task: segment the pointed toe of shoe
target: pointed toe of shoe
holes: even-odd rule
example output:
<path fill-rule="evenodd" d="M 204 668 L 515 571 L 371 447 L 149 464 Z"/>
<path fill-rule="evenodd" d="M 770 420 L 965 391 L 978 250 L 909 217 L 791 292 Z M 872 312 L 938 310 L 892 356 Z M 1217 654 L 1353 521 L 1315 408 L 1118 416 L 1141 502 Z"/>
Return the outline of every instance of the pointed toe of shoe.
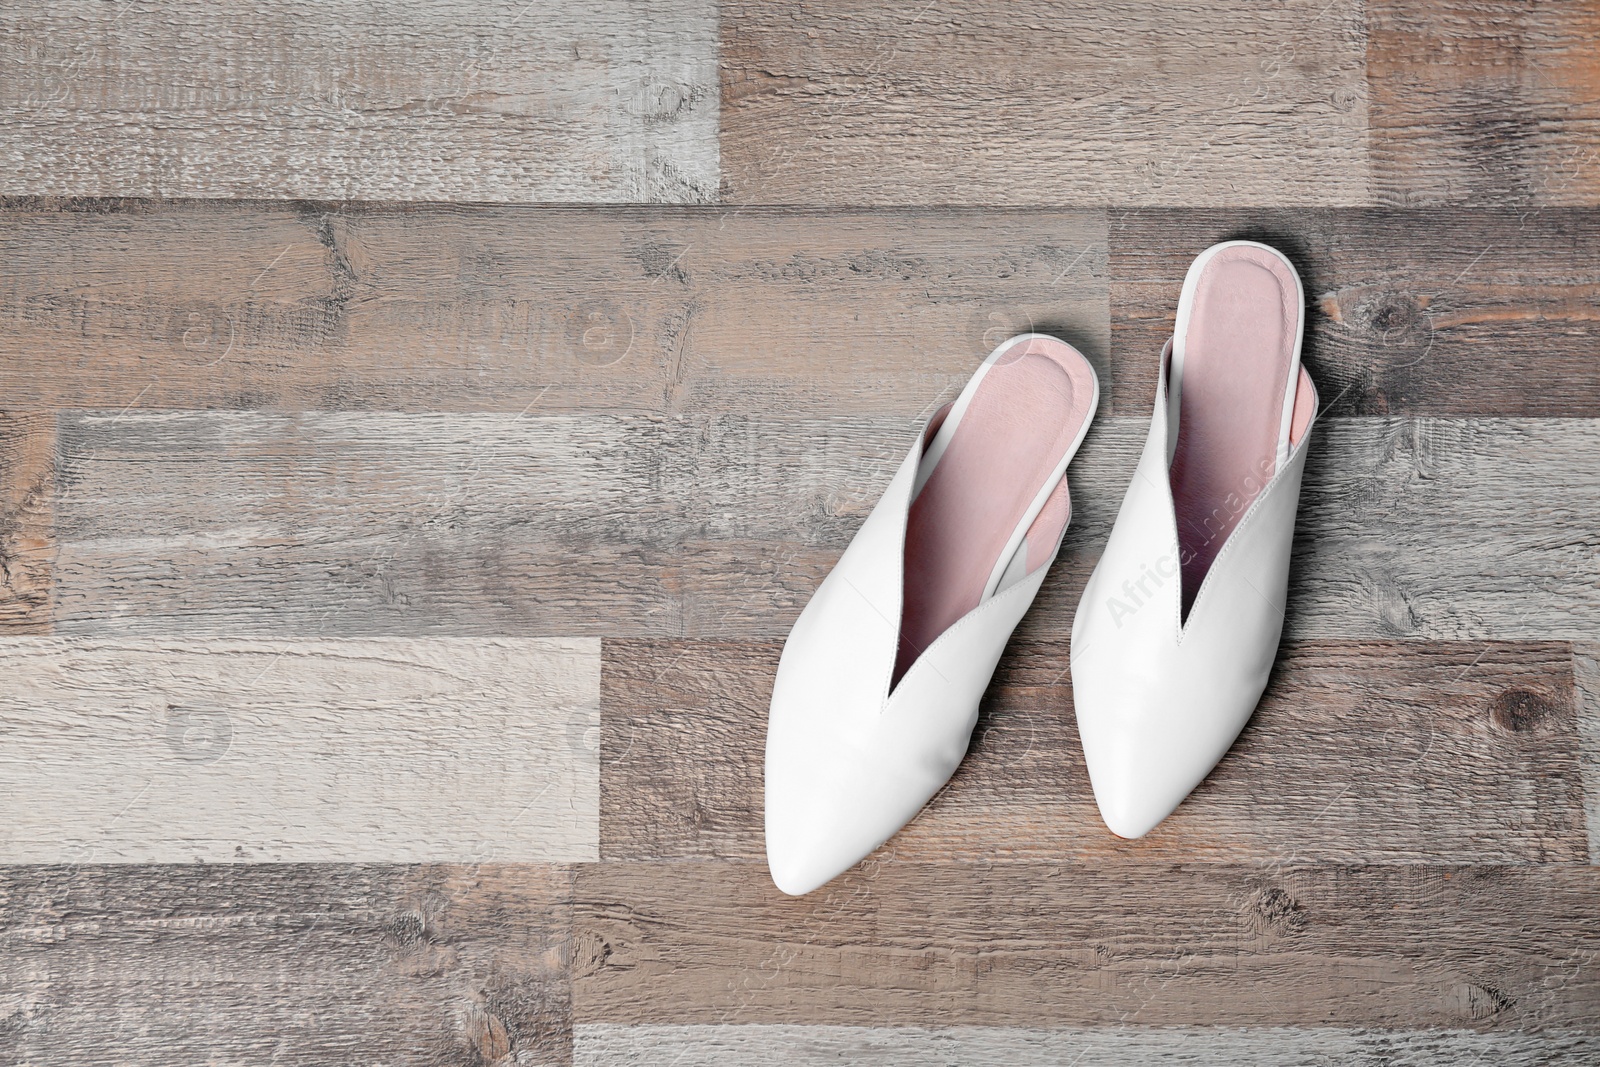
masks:
<path fill-rule="evenodd" d="M 1106 826 L 1119 837 L 1136 839 L 1146 835 L 1176 810 L 1222 759 L 1254 707 L 1254 698 L 1219 702 L 1201 699 L 1133 699 L 1102 694 L 1079 693 L 1077 715 L 1088 774 L 1096 802 Z"/>
<path fill-rule="evenodd" d="M 810 835 L 786 826 L 776 829 L 769 828 L 766 837 L 766 849 L 769 872 L 774 883 L 779 890 L 790 896 L 803 896 L 820 887 L 850 868 L 859 859 L 821 835 Z"/>
<path fill-rule="evenodd" d="M 850 868 L 876 845 L 861 838 L 859 826 L 842 817 L 841 794 L 849 791 L 849 783 L 825 766 L 810 767 L 792 754 L 768 755 L 765 809 L 765 836 L 768 867 L 775 885 L 784 893 L 794 896 L 806 895 Z"/>
<path fill-rule="evenodd" d="M 1149 833 L 1177 808 L 1192 787 L 1176 788 L 1178 783 L 1160 774 L 1152 767 L 1135 760 L 1103 758 L 1089 762 L 1089 771 L 1093 793 L 1103 821 L 1112 834 L 1125 839 L 1139 839 Z"/>
<path fill-rule="evenodd" d="M 940 783 L 909 778 L 894 766 L 894 762 L 815 736 L 809 744 L 792 737 L 768 753 L 766 764 L 765 833 L 768 866 L 777 888 L 790 895 L 806 895 L 859 863 L 916 815 Z"/>

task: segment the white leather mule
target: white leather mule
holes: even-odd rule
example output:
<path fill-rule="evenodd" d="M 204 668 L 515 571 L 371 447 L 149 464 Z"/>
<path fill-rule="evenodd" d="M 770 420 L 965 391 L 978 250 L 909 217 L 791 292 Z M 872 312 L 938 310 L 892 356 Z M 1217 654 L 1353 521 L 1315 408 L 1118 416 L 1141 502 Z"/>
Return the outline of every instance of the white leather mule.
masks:
<path fill-rule="evenodd" d="M 984 361 L 957 399 L 930 420 L 850 545 L 799 616 L 781 654 L 771 702 L 765 762 L 765 824 L 768 864 L 777 887 L 795 896 L 811 891 L 854 865 L 909 821 L 952 775 L 966 752 L 982 696 L 1007 641 L 1033 600 L 1057 551 L 1071 514 L 1065 470 L 1084 437 L 1098 402 L 1098 381 L 1088 361 L 1069 345 L 1048 336 L 1027 333 L 1004 342 Z"/>
<path fill-rule="evenodd" d="M 1171 813 L 1220 760 L 1249 719 L 1266 685 L 1282 632 L 1292 538 L 1309 433 L 1319 408 L 1316 390 L 1300 363 L 1304 300 L 1300 279 L 1286 257 L 1264 245 L 1236 240 L 1209 248 L 1193 264 L 1182 287 L 1174 336 L 1165 349 L 1149 437 L 1103 554 L 1085 587 L 1074 620 L 1071 650 L 1073 700 L 1094 795 L 1106 825 L 1121 837 L 1140 838 Z"/>

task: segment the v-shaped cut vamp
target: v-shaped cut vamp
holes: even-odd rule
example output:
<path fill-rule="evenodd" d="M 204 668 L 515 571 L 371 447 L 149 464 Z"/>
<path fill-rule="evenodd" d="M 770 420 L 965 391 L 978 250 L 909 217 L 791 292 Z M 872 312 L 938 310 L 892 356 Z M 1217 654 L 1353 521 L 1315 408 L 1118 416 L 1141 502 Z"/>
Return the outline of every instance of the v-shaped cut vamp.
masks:
<path fill-rule="evenodd" d="M 1124 837 L 1141 837 L 1165 818 L 1216 765 L 1248 720 L 1265 688 L 1282 630 L 1292 538 L 1306 450 L 1317 407 L 1316 390 L 1299 362 L 1304 300 L 1297 273 L 1277 251 L 1250 242 L 1228 242 L 1198 257 L 1183 286 L 1173 341 L 1165 352 L 1148 441 L 1103 554 L 1085 587 L 1074 621 L 1071 656 L 1074 706 L 1097 804 L 1110 830 Z"/>
<path fill-rule="evenodd" d="M 980 700 L 1009 636 L 1028 608 L 1058 550 L 1071 511 L 1065 475 L 1098 403 L 1098 382 L 1087 360 L 1064 342 L 1042 335 L 1022 335 L 996 348 L 956 399 L 929 422 L 856 537 L 796 621 L 780 659 L 769 716 L 765 769 L 766 837 L 769 866 L 778 888 L 793 894 L 809 892 L 855 864 L 911 819 L 954 772 L 967 748 Z"/>

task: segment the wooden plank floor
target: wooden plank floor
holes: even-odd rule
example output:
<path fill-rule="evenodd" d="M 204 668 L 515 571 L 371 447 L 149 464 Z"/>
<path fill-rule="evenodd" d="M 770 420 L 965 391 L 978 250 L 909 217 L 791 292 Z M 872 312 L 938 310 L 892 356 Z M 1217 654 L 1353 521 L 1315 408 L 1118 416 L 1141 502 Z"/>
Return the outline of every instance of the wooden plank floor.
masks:
<path fill-rule="evenodd" d="M 168 0 L 70 1 L 0 15 L 0 1062 L 23 1064 L 1263 1064 L 1594 1064 L 1600 1057 L 1600 5 L 1481 0 L 1290 0 L 1284 3 L 677 0 L 534 6 L 503 0 L 197 7 Z M 867 862 L 807 899 L 779 895 L 761 859 L 761 763 L 766 702 L 783 635 L 879 495 L 915 429 L 998 340 L 1025 329 L 1057 333 L 1083 349 L 1102 377 L 1102 413 L 1071 473 L 1075 516 L 1062 556 L 995 677 L 967 761 L 927 810 Z M 1326 405 L 1307 470 L 1284 647 L 1267 694 L 1237 746 L 1177 814 L 1138 843 L 1106 833 L 1091 802 L 1073 717 L 1065 638 L 1136 457 L 1184 269 L 1205 245 L 1240 236 L 1275 242 L 1299 264 L 1309 297 L 1306 359 Z"/>

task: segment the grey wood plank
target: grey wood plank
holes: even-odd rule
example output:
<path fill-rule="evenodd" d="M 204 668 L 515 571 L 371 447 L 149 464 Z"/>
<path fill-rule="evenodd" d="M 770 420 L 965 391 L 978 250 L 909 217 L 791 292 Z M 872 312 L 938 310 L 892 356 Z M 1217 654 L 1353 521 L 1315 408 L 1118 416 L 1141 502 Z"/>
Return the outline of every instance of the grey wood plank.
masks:
<path fill-rule="evenodd" d="M 1231 752 L 1177 812 L 1141 841 L 1123 841 L 1105 829 L 1092 798 L 1075 723 L 1066 643 L 1014 642 L 988 690 L 970 751 L 948 787 L 876 854 L 871 862 L 980 862 L 1355 864 L 1390 863 L 1585 863 L 1588 854 L 1582 769 L 1568 645 L 1389 642 L 1323 642 L 1285 647 L 1264 700 Z M 764 857 L 762 779 L 767 709 L 780 643 L 606 641 L 602 689 L 601 856 L 608 859 Z"/>
<path fill-rule="evenodd" d="M 1591 517 L 1600 512 L 1600 421 L 1543 419 L 1330 419 L 1307 460 L 1313 468 L 1299 520 L 1287 631 L 1292 636 L 1372 634 L 1440 639 L 1585 640 L 1600 627 L 1600 583 L 1595 582 L 1600 549 Z"/>
<path fill-rule="evenodd" d="M 1182 281 L 1196 253 L 1219 241 L 1244 237 L 1267 242 L 1291 255 L 1302 274 L 1308 305 L 1304 357 L 1322 392 L 1326 414 L 1593 417 L 1600 414 L 1600 313 L 1600 210 L 1572 208 L 1457 210 L 1441 209 L 1258 209 L 1236 210 L 1148 209 L 1111 215 L 1112 411 L 1147 416 L 1153 401 L 1161 347 L 1171 335 Z"/>
<path fill-rule="evenodd" d="M 1421 6 L 1397 0 L 1375 0 L 1367 5 L 1372 182 L 1377 200 L 1399 204 L 1443 203 L 1557 205 L 1600 204 L 1600 94 L 1595 93 L 1600 15 L 1592 4 L 1526 4 L 1508 0 L 1437 0 Z"/>
<path fill-rule="evenodd" d="M 1578 714 L 1577 718 L 1580 744 L 1580 756 L 1584 779 L 1590 863 L 1600 864 L 1600 643 L 1578 644 L 1574 648 L 1574 665 Z"/>
<path fill-rule="evenodd" d="M 798 4 L 759 0 L 722 5 L 722 166 L 727 197 L 740 202 L 829 204 L 926 203 L 1253 205 L 1266 204 L 1362 204 L 1369 200 L 1363 5 L 1345 0 L 1296 0 L 1268 7 L 1244 2 L 1069 2 L 898 4 L 876 0 Z"/>
<path fill-rule="evenodd" d="M 0 637 L 0 758 L 7 790 L 0 804 L 0 863 L 359 862 L 577 862 L 598 857 L 599 641 L 588 639 L 465 639 L 263 640 L 202 638 L 101 641 L 54 637 Z"/>
<path fill-rule="evenodd" d="M 13 634 L 48 631 L 52 615 L 53 507 L 56 494 L 54 482 L 55 418 L 41 414 L 13 414 L 0 411 L 0 633 Z"/>
<path fill-rule="evenodd" d="M 574 1027 L 574 1067 L 601 1067 L 669 1063 L 677 1067 L 750 1067 L 779 1064 L 805 1067 L 850 1063 L 892 1067 L 919 1067 L 932 1063 L 982 1067 L 1022 1067 L 1109 1063 L 1155 1067 L 1225 1063 L 1251 1067 L 1305 1067 L 1378 1062 L 1393 1067 L 1453 1066 L 1472 1063 L 1527 1067 L 1600 1059 L 1600 1037 L 1460 1030 L 1348 1030 L 1325 1027 L 1230 1028 L 1222 1027 L 1107 1027 L 1102 1029 L 1026 1027 L 858 1027 L 767 1024 L 643 1025 L 632 1026 L 597 1023 Z"/>
<path fill-rule="evenodd" d="M 559 867 L 493 867 L 221 866 L 192 864 L 179 866 L 0 867 L 0 986 L 5 989 L 5 1025 L 0 1028 L 0 1058 L 15 1064 L 279 1064 L 283 1065 L 492 1063 L 563 1064 L 571 1061 L 570 998 L 566 971 L 570 924 L 570 874 Z"/>
<path fill-rule="evenodd" d="M 961 384 L 988 351 L 1010 334 L 1035 329 L 1061 333 L 1097 363 L 1109 396 L 1105 221 L 1102 212 L 901 210 L 866 213 L 760 209 L 570 208 L 44 201 L 22 199 L 1 207 L 0 391 L 10 412 L 67 408 L 483 411 L 768 411 L 915 413 Z"/>
<path fill-rule="evenodd" d="M 858 527 L 914 436 L 914 419 L 806 418 L 768 412 L 712 417 L 346 413 L 128 413 L 63 415 L 56 463 L 56 627 L 76 633 L 343 633 L 513 633 L 558 636 L 779 637 Z M 1308 464 L 1286 632 L 1291 639 L 1586 640 L 1600 627 L 1593 516 L 1600 511 L 1600 424 L 1591 420 L 1331 418 L 1318 429 Z M 1067 633 L 1079 590 L 1110 527 L 1146 432 L 1143 419 L 1100 418 L 1071 472 L 1076 514 L 1063 557 L 1022 633 L 1058 639 Z"/>
<path fill-rule="evenodd" d="M 200 14 L 171 0 L 135 0 L 117 5 L 71 0 L 65 3 L 12 9 L 4 22 L 14 55 L 0 77 L 0 191 L 14 194 L 168 197 L 271 197 L 487 201 L 702 202 L 716 198 L 718 179 L 717 7 L 706 0 L 604 1 L 573 7 L 552 4 L 531 12 L 520 0 L 435 0 L 405 5 L 280 0 Z"/>
<path fill-rule="evenodd" d="M 1596 1033 L 1599 867 L 1550 865 L 1503 868 L 1400 866 L 1330 867 L 1109 864 L 870 864 L 801 899 L 780 895 L 761 863 L 670 862 L 588 864 L 575 871 L 573 1006 L 575 1024 L 777 1024 L 875 1026 L 1286 1026 Z"/>

